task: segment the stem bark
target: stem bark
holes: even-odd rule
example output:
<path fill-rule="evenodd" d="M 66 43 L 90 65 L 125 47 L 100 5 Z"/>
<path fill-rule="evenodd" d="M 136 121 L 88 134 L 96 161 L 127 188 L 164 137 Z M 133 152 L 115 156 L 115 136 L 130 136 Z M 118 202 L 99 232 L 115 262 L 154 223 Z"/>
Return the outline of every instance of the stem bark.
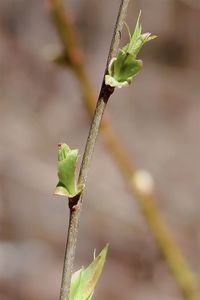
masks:
<path fill-rule="evenodd" d="M 103 78 L 102 86 L 99 95 L 96 107 L 90 129 L 86 144 L 82 162 L 79 175 L 78 183 L 85 186 L 92 156 L 94 149 L 95 144 L 100 128 L 101 121 L 109 98 L 114 91 L 114 89 L 109 86 L 105 85 L 104 79 L 110 60 L 116 55 L 118 48 L 124 21 L 126 16 L 129 0 L 122 0 L 119 9 L 117 19 L 109 52 L 106 65 L 106 69 Z M 83 196 L 83 192 L 76 197 L 69 199 L 70 216 L 68 228 L 66 248 L 65 253 L 63 270 L 61 286 L 60 293 L 60 300 L 68 300 L 69 298 L 70 287 L 76 247 L 78 231 Z"/>

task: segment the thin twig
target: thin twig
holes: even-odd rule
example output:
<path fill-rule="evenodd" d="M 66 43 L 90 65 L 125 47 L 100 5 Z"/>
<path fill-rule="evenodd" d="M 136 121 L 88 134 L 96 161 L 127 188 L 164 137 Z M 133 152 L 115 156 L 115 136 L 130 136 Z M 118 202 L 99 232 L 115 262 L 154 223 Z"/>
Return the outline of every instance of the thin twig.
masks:
<path fill-rule="evenodd" d="M 62 280 L 60 292 L 60 300 L 64 300 L 68 299 L 72 272 L 75 254 L 76 245 L 78 230 L 79 221 L 82 203 L 82 198 L 83 194 L 82 193 L 77 197 L 69 199 L 70 216 L 69 223 L 64 263 Z M 104 84 L 104 75 L 103 77 L 103 81 L 93 118 L 90 129 L 84 153 L 79 176 L 78 183 L 84 185 L 86 184 L 87 176 L 89 169 L 90 163 L 94 149 L 95 144 L 99 131 L 101 122 L 106 105 L 114 89 Z M 119 43 L 124 20 L 125 18 L 129 0 L 122 0 L 120 5 L 117 19 L 112 40 L 107 60 L 105 74 L 107 71 L 107 67 L 109 63 L 111 58 L 116 54 L 118 47 Z M 63 31 L 59 31 L 63 34 Z M 58 4 L 57 0 L 55 3 Z"/>
<path fill-rule="evenodd" d="M 172 235 L 168 227 L 165 223 L 159 211 L 156 206 L 156 197 L 153 195 L 144 193 L 137 187 L 132 179 L 137 171 L 125 150 L 119 139 L 111 128 L 108 116 L 104 117 L 101 127 L 105 144 L 119 168 L 133 196 L 138 202 L 138 204 L 157 243 L 160 251 L 166 261 L 185 299 L 190 300 L 200 300 L 197 290 L 197 280 L 187 264 L 178 246 L 172 237 Z M 62 0 L 49 0 L 52 8 L 52 13 L 57 31 L 64 49 L 64 53 L 68 60 L 70 66 L 80 84 L 81 91 L 84 96 L 84 100 L 89 113 L 92 116 L 95 108 L 95 96 L 92 85 L 88 77 L 80 52 L 80 48 L 78 44 L 75 31 L 69 14 L 65 12 L 65 10 L 62 4 Z"/>

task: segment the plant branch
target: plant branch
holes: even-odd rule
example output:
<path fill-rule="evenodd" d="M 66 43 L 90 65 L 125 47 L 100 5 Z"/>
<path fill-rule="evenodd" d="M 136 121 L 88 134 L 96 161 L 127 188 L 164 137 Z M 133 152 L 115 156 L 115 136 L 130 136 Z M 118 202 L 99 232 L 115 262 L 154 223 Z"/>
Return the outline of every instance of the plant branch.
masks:
<path fill-rule="evenodd" d="M 129 158 L 123 146 L 110 125 L 108 117 L 107 115 L 102 122 L 101 128 L 105 144 L 119 168 L 128 186 L 131 193 L 136 200 L 145 218 L 150 230 L 156 241 L 159 249 L 171 271 L 183 295 L 186 300 L 200 300 L 197 290 L 197 280 L 187 264 L 177 244 L 173 239 L 170 231 L 156 206 L 156 197 L 152 194 L 144 193 L 136 184 L 133 180 L 133 178 L 137 171 L 132 162 Z M 77 38 L 73 24 L 68 13 L 66 13 L 61 0 L 49 0 L 51 5 L 52 13 L 57 31 L 61 41 L 69 66 L 74 73 L 80 85 L 81 92 L 84 96 L 85 104 L 90 115 L 93 115 L 95 107 L 95 94 L 91 83 L 88 77 L 78 43 Z M 77 224 L 76 220 L 74 223 Z"/>
<path fill-rule="evenodd" d="M 104 77 L 107 72 L 107 68 L 109 63 L 111 59 L 117 52 L 123 26 L 123 23 L 125 18 L 129 0 L 122 0 L 119 9 L 118 15 L 110 48 L 106 65 L 106 69 L 103 78 L 102 86 L 99 95 L 96 107 L 90 129 L 88 137 L 86 144 L 82 162 L 79 175 L 78 184 L 81 184 L 85 186 L 92 156 L 94 149 L 95 144 L 99 131 L 101 122 L 106 105 L 114 89 L 109 86 L 105 85 L 104 81 Z M 82 203 L 82 193 L 77 196 L 73 198 L 69 199 L 70 216 L 69 223 L 66 248 L 64 262 L 62 281 L 61 285 L 60 294 L 60 300 L 64 300 L 68 299 L 70 287 L 73 265 L 75 254 L 76 245 L 78 230 L 79 221 Z M 75 63 L 76 68 L 80 67 L 78 59 L 74 59 L 77 55 L 74 56 L 74 51 L 68 50 L 66 49 L 70 49 L 68 46 L 70 42 L 65 39 L 67 34 L 71 34 L 70 30 L 66 32 L 61 26 L 58 31 L 62 40 L 62 41 L 66 41 L 64 48 L 65 48 L 67 56 L 70 56 L 70 52 Z M 58 12 L 61 7 L 61 2 L 56 0 L 52 0 L 51 3 L 55 5 L 54 15 L 56 23 L 58 22 Z M 62 20 L 62 24 L 67 19 L 63 16 Z M 73 38 L 72 40 L 72 45 L 74 45 Z"/>

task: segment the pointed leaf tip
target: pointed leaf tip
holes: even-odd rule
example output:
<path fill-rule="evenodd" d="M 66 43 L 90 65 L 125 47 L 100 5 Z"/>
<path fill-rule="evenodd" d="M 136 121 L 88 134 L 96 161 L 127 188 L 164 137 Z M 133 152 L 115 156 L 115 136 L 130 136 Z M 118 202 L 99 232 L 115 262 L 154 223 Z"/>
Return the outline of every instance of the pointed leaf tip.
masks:
<path fill-rule="evenodd" d="M 82 268 L 73 274 L 71 283 L 69 300 L 91 300 L 94 292 L 95 287 L 99 279 L 103 269 L 105 262 L 107 254 L 108 249 L 108 245 L 106 245 L 102 250 L 97 257 L 95 257 L 90 265 L 86 268 Z"/>

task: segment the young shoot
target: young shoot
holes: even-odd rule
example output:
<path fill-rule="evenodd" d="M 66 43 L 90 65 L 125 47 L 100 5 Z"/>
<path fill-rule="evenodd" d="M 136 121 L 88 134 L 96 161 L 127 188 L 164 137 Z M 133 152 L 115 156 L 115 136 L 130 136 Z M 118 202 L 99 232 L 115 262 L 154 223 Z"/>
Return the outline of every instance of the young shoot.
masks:
<path fill-rule="evenodd" d="M 81 192 L 83 187 L 78 185 L 76 179 L 76 169 L 78 158 L 78 150 L 76 149 L 70 149 L 68 145 L 64 143 L 63 144 L 59 144 L 58 149 L 58 175 L 59 181 L 54 191 L 54 194 L 57 195 L 65 196 L 71 198 L 75 197 L 77 195 Z"/>
<path fill-rule="evenodd" d="M 108 245 L 106 245 L 102 250 L 96 258 L 95 256 L 93 260 L 91 263 L 87 268 L 83 267 L 79 270 L 74 273 L 72 277 L 71 283 L 70 290 L 69 300 L 91 300 L 93 296 L 96 285 L 99 279 L 103 269 L 105 262 L 107 254 L 108 249 Z"/>
<path fill-rule="evenodd" d="M 144 44 L 156 38 L 156 35 L 151 36 L 151 33 L 142 33 L 142 27 L 140 21 L 141 11 L 140 11 L 134 31 L 132 35 L 130 35 L 130 39 L 129 43 L 119 50 L 117 56 L 113 58 L 110 62 L 108 69 L 108 73 L 105 77 L 105 84 L 112 87 L 116 87 L 120 88 L 129 85 L 141 69 L 142 67 L 142 61 L 136 58 Z"/>

